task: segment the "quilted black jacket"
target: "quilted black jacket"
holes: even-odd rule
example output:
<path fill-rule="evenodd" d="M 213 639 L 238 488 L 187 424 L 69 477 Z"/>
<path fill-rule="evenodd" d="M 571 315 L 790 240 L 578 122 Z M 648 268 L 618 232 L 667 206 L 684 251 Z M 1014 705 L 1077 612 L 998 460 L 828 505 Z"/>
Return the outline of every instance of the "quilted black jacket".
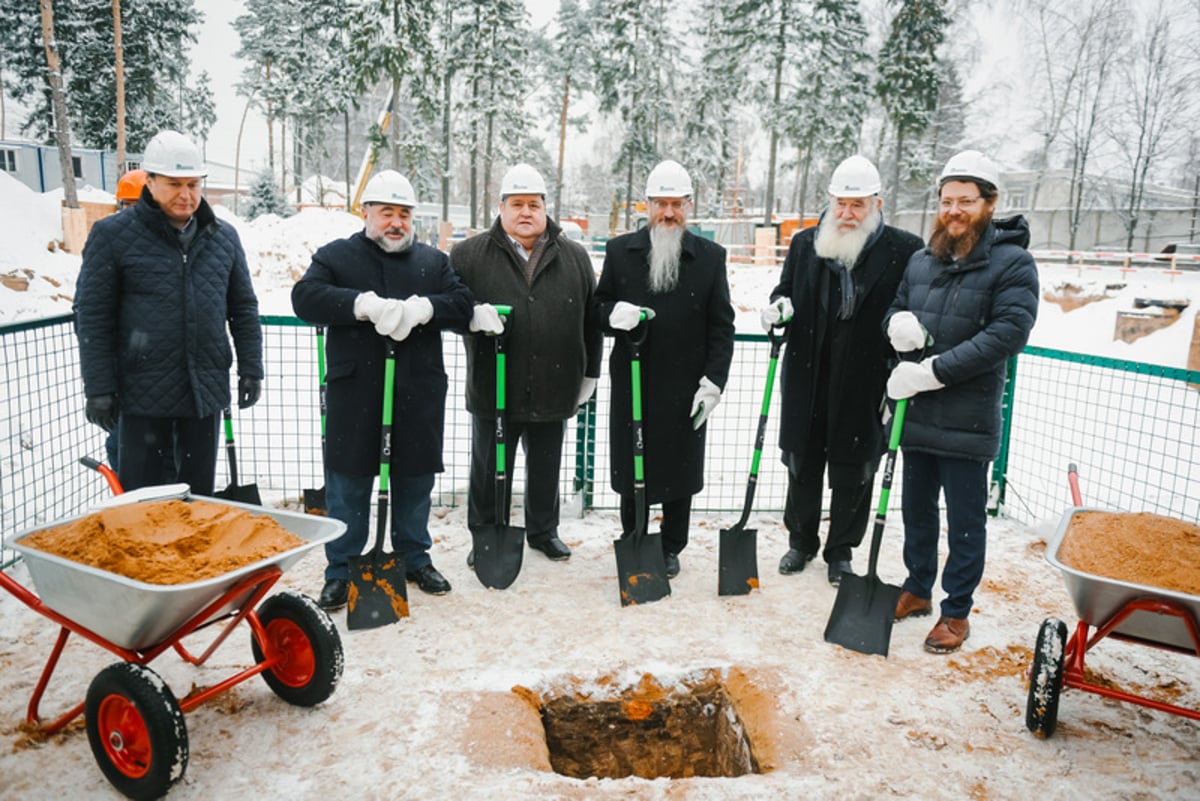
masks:
<path fill-rule="evenodd" d="M 187 253 L 182 248 L 176 231 L 146 191 L 135 206 L 96 222 L 85 245 L 74 305 L 75 319 L 86 396 L 117 394 L 122 413 L 153 417 L 205 417 L 219 412 L 230 403 L 230 372 L 233 356 L 228 334 L 232 332 L 240 376 L 263 378 L 262 336 L 257 303 L 241 242 L 234 228 L 217 220 L 210 206 L 202 200 L 194 218 L 199 229 Z"/>

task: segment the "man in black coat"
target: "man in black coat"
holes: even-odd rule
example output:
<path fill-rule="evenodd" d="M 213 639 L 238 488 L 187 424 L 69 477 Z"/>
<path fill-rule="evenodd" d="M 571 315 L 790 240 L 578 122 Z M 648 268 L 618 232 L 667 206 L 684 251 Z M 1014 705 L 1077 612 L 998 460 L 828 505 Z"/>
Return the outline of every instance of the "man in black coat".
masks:
<path fill-rule="evenodd" d="M 667 160 L 653 168 L 647 182 L 648 225 L 645 229 L 609 240 L 596 295 L 596 316 L 607 332 L 617 334 L 609 364 L 612 383 L 610 421 L 611 485 L 621 497 L 621 518 L 625 532 L 635 531 L 636 517 L 633 478 L 631 353 L 627 333 L 645 325 L 646 338 L 641 348 L 641 396 L 644 427 L 644 475 L 648 503 L 662 503 L 661 536 L 668 578 L 679 574 L 679 553 L 686 547 L 692 496 L 703 488 L 706 420 L 720 400 L 733 356 L 734 323 L 723 248 L 686 230 L 686 222 L 692 207 L 692 181 L 680 164 Z M 641 322 L 643 309 L 654 315 L 652 320 Z"/>
<path fill-rule="evenodd" d="M 782 406 L 780 445 L 789 476 L 784 518 L 789 534 L 789 549 L 780 560 L 779 571 L 786 575 L 800 572 L 818 553 L 825 473 L 831 490 L 830 523 L 823 554 L 831 584 L 839 584 L 843 573 L 851 572 L 851 551 L 861 543 L 868 523 L 873 479 L 884 447 L 881 417 L 890 348 L 880 329 L 910 255 L 923 245 L 919 237 L 884 224 L 878 171 L 867 158 L 855 154 L 837 166 L 829 183 L 830 205 L 818 225 L 794 235 L 770 304 L 761 312 L 764 327 L 786 326 L 787 341 L 782 370 Z"/>
<path fill-rule="evenodd" d="M 496 519 L 496 459 L 495 436 L 496 364 L 494 336 L 503 333 L 506 358 L 506 475 L 512 476 L 518 441 L 523 446 L 525 458 L 525 528 L 529 545 L 556 562 L 569 559 L 571 551 L 558 535 L 562 446 L 566 422 L 595 391 L 602 355 L 602 333 L 587 322 L 596 281 L 591 259 L 585 248 L 562 235 L 559 226 L 546 215 L 544 178 L 530 165 L 517 164 L 501 180 L 499 213 L 491 229 L 455 245 L 449 259 L 477 302 L 464 343 L 467 359 L 466 407 L 472 416 L 471 464 L 468 498 L 468 523 L 471 529 L 508 522 Z M 505 321 L 497 312 L 494 304 L 509 305 L 513 311 Z M 508 481 L 502 509 L 509 509 L 512 481 Z"/>
<path fill-rule="evenodd" d="M 471 294 L 453 271 L 445 254 L 414 240 L 412 214 L 417 198 L 407 178 L 390 169 L 374 176 L 362 192 L 364 230 L 348 238 L 329 243 L 315 253 L 310 268 L 292 290 L 292 303 L 297 315 L 308 322 L 327 326 L 327 411 L 325 467 L 328 513 L 348 525 L 345 534 L 326 545 L 327 567 L 319 604 L 329 610 L 345 605 L 348 592 L 348 559 L 362 553 L 367 542 L 372 484 L 379 471 L 385 362 L 389 339 L 396 344 L 390 473 L 391 540 L 394 552 L 405 562 L 407 579 L 431 595 L 449 593 L 451 585 L 431 563 L 428 523 L 435 474 L 442 471 L 443 428 L 448 380 L 443 364 L 441 330 L 466 328 L 471 316 Z"/>
<path fill-rule="evenodd" d="M 932 590 L 938 574 L 940 523 L 939 495 L 945 499 L 948 555 L 942 571 L 940 617 L 923 644 L 927 651 L 944 654 L 958 649 L 969 635 L 969 617 L 985 564 L 989 462 L 998 457 L 1002 432 L 1002 404 L 1009 360 L 1024 348 L 1036 319 L 1039 291 L 1036 263 L 1028 250 L 1029 230 L 1024 218 L 992 219 L 998 196 L 998 172 L 993 162 L 978 151 L 968 149 L 950 158 L 939 180 L 939 212 L 927 247 L 913 254 L 883 326 L 896 352 L 919 352 L 921 359 L 899 362 L 886 383 L 889 397 L 908 400 L 902 438 L 903 480 L 904 561 L 908 572 L 895 612 L 896 620 L 932 614 Z"/>
<path fill-rule="evenodd" d="M 175 476 L 199 495 L 213 494 L 220 412 L 231 403 L 229 372 L 234 358 L 228 337 L 231 332 L 237 356 L 239 409 L 251 406 L 259 399 L 263 374 L 262 337 L 257 301 L 239 237 L 232 227 L 219 221 L 200 193 L 206 167 L 198 148 L 183 134 L 167 129 L 148 141 L 142 159 L 147 178 L 136 205 L 96 222 L 84 248 L 74 307 L 88 420 L 111 432 L 119 421 L 117 474 L 125 491 L 163 482 L 164 476 Z"/>

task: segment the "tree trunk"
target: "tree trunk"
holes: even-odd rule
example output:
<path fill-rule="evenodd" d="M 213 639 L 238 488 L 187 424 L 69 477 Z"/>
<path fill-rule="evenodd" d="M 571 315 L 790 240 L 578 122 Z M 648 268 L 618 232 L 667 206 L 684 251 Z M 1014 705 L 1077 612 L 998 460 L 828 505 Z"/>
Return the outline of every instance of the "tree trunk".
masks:
<path fill-rule="evenodd" d="M 41 26 L 48 68 L 47 77 L 50 86 L 53 111 L 55 120 L 55 135 L 62 174 L 65 207 L 72 209 L 79 209 L 73 166 L 70 131 L 62 85 L 61 67 L 57 44 L 54 33 L 54 20 L 52 0 L 39 0 L 41 15 Z"/>
<path fill-rule="evenodd" d="M 273 104 L 271 98 L 269 85 L 271 78 L 271 59 L 268 55 L 265 60 L 265 82 L 267 87 L 266 117 L 268 137 L 268 166 L 271 173 L 274 177 L 275 169 L 274 133 L 273 120 Z"/>
<path fill-rule="evenodd" d="M 124 61 L 121 20 L 121 7 L 120 0 L 112 0 L 114 36 L 116 112 L 116 147 L 117 171 L 118 179 L 126 170 L 126 123 Z"/>
<path fill-rule="evenodd" d="M 554 219 L 561 220 L 561 201 L 565 152 L 565 142 L 567 130 L 570 89 L 570 75 L 566 74 L 564 78 L 560 117 L 558 155 L 554 201 Z"/>
<path fill-rule="evenodd" d="M 781 7 L 778 28 L 777 50 L 775 55 L 773 96 L 771 112 L 773 117 L 777 119 L 780 106 L 783 68 L 787 38 L 788 6 L 785 2 Z M 764 200 L 764 225 L 771 225 L 774 200 L 776 163 L 778 140 L 778 131 L 773 120 L 771 127 L 766 193 Z"/>
<path fill-rule="evenodd" d="M 350 140 L 350 126 L 349 101 L 343 111 L 344 166 L 346 190 L 345 194 L 346 202 L 346 212 L 352 212 L 353 194 L 351 183 Z"/>
<path fill-rule="evenodd" d="M 904 131 L 902 126 L 897 124 L 896 131 L 895 155 L 893 169 L 893 185 L 886 215 L 890 220 L 895 221 L 899 202 L 901 167 L 903 152 Z"/>

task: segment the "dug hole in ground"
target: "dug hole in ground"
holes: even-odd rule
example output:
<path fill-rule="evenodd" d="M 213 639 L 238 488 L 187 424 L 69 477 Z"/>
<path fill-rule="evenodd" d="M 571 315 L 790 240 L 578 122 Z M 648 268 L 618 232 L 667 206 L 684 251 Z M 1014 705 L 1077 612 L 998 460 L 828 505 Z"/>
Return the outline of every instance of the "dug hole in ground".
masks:
<path fill-rule="evenodd" d="M 186 715 L 191 760 L 171 799 L 687 799 L 892 798 L 935 799 L 1185 799 L 1200 793 L 1200 723 L 1064 687 L 1054 737 L 1038 740 L 1025 728 L 1026 674 L 1042 619 L 1056 615 L 1073 628 L 1078 619 L 1059 573 L 1042 559 L 1057 519 L 1032 527 L 991 519 L 987 570 L 974 602 L 971 636 L 958 653 L 937 657 L 921 648 L 934 618 L 902 621 L 892 631 L 889 657 L 866 656 L 822 641 L 835 594 L 819 561 L 797 576 L 780 576 L 775 569 L 787 536 L 778 516 L 752 515 L 748 527 L 757 528 L 761 589 L 740 597 L 717 597 L 717 532 L 734 524 L 737 513 L 693 514 L 692 539 L 669 599 L 622 609 L 611 542 L 621 529 L 615 512 L 564 510 L 561 536 L 574 552 L 569 562 L 554 563 L 527 549 L 521 574 L 508 591 L 485 590 L 465 565 L 470 540 L 461 508 L 433 510 L 434 561 L 455 587 L 437 599 L 409 586 L 411 617 L 383 628 L 348 632 L 343 611 L 334 614 L 345 649 L 345 675 L 330 700 L 310 710 L 287 705 L 258 678 L 239 685 Z M 81 722 L 43 743 L 18 727 L 58 629 L 7 593 L 0 593 L 0 718 L 5 745 L 0 752 L 0 796 L 17 799 L 119 798 L 92 758 Z M 1200 659 L 1128 643 L 1105 641 L 1087 655 L 1092 679 L 1188 708 L 1200 708 Z M 168 652 L 152 664 L 179 697 L 220 681 L 250 663 L 249 628 L 243 626 L 199 669 Z M 73 636 L 40 708 L 48 719 L 81 701 L 92 678 L 116 657 Z M 900 510 L 890 509 L 879 572 L 889 584 L 902 582 Z M 317 595 L 325 562 L 318 549 L 289 570 L 277 586 Z M 574 778 L 559 772 L 631 769 L 659 778 Z M 855 572 L 866 572 L 867 547 L 855 552 Z M 19 565 L 13 575 L 28 587 L 28 573 Z"/>

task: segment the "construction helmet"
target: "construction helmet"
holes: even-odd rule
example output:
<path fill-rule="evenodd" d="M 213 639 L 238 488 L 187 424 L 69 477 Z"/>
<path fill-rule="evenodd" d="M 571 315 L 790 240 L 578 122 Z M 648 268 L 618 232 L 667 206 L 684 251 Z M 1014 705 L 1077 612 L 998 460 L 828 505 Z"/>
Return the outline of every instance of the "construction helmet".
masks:
<path fill-rule="evenodd" d="M 693 188 L 691 180 L 686 170 L 678 162 L 671 160 L 664 160 L 654 167 L 647 178 L 646 193 L 646 198 L 667 197 L 690 197 L 693 193 Z"/>
<path fill-rule="evenodd" d="M 828 192 L 832 197 L 849 198 L 862 198 L 879 194 L 881 187 L 881 179 L 878 171 L 871 161 L 861 155 L 854 155 L 842 161 L 835 169 L 830 179 Z"/>
<path fill-rule="evenodd" d="M 142 189 L 146 182 L 147 172 L 143 169 L 134 169 L 126 172 L 118 181 L 116 195 L 117 203 L 130 203 L 135 202 L 139 199 Z"/>
<path fill-rule="evenodd" d="M 501 182 L 500 193 L 501 200 L 510 195 L 536 194 L 544 197 L 546 193 L 545 183 L 540 173 L 530 165 L 522 163 L 510 168 L 504 175 Z"/>
<path fill-rule="evenodd" d="M 939 189 L 949 180 L 963 180 L 987 183 L 994 188 L 999 187 L 999 180 L 998 171 L 995 164 L 978 150 L 964 150 L 952 156 L 945 166 L 940 175 L 938 185 Z"/>
<path fill-rule="evenodd" d="M 409 180 L 395 170 L 385 170 L 378 173 L 369 180 L 362 194 L 361 201 L 363 205 L 374 203 L 390 205 L 397 205 L 412 208 L 418 204 L 415 192 Z"/>
<path fill-rule="evenodd" d="M 143 154 L 142 167 L 147 173 L 172 177 L 203 177 L 207 175 L 207 168 L 199 150 L 188 137 L 181 133 L 171 130 L 164 130 L 155 135 L 148 143 Z"/>

